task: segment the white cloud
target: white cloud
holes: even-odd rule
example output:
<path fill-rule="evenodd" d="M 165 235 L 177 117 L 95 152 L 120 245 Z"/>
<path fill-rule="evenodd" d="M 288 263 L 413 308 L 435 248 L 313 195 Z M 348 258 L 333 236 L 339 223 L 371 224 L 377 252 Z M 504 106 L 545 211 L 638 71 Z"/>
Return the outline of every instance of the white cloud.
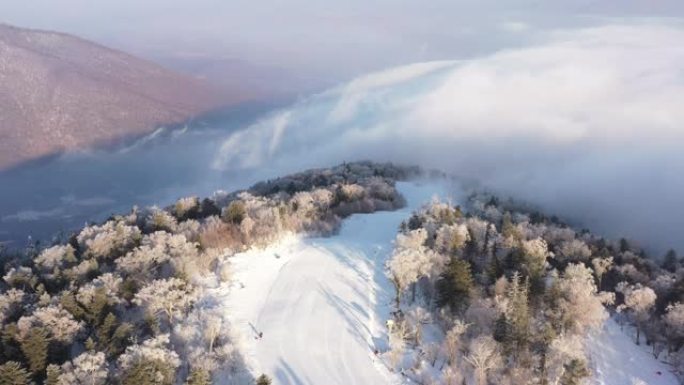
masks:
<path fill-rule="evenodd" d="M 605 18 L 646 17 L 683 17 L 684 3 L 680 0 L 630 1 L 594 1 L 561 0 L 545 1 L 515 0 L 380 0 L 374 1 L 352 0 L 341 1 L 271 0 L 200 0 L 190 1 L 168 0 L 47 0 L 13 1 L 0 1 L 0 18 L 5 22 L 31 27 L 53 29 L 68 32 L 174 65 L 193 57 L 199 62 L 212 63 L 211 59 L 225 58 L 238 59 L 257 66 L 274 66 L 318 86 L 380 68 L 405 64 L 417 61 L 470 57 L 505 47 L 526 44 L 531 35 L 544 35 L 549 28 L 586 26 L 601 22 Z M 226 71 L 226 77 L 236 75 Z"/>
<path fill-rule="evenodd" d="M 519 32 L 524 32 L 530 29 L 530 25 L 524 22 L 518 21 L 508 21 L 501 23 L 500 28 L 505 31 L 508 32 L 518 33 Z"/>
<path fill-rule="evenodd" d="M 361 158 L 398 161 L 440 167 L 467 176 L 475 176 L 490 185 L 534 201 L 615 235 L 626 235 L 660 245 L 671 244 L 684 248 L 684 241 L 674 228 L 684 228 L 684 211 L 676 202 L 684 193 L 684 160 L 680 146 L 684 141 L 684 28 L 678 25 L 618 24 L 572 31 L 554 32 L 547 41 L 532 47 L 507 50 L 466 62 L 424 63 L 373 74 L 307 99 L 228 138 L 213 165 L 228 170 L 284 165 L 282 171 Z"/>
<path fill-rule="evenodd" d="M 48 210 L 23 210 L 18 212 L 14 214 L 8 215 L 2 217 L 2 221 L 5 222 L 16 221 L 21 222 L 38 221 L 46 219 L 53 218 L 60 216 L 65 212 L 62 208 L 55 208 Z"/>

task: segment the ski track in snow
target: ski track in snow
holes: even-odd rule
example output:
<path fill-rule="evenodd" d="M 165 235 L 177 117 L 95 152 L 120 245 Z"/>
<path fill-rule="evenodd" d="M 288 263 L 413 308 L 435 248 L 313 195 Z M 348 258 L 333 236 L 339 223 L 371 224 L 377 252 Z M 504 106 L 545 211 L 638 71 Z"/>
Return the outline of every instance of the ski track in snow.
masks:
<path fill-rule="evenodd" d="M 612 318 L 605 322 L 603 329 L 598 333 L 589 337 L 587 347 L 592 360 L 594 377 L 589 383 L 593 385 L 631 385 L 640 380 L 649 385 L 679 385 L 680 383 L 672 372 L 672 367 L 655 359 L 646 347 L 636 345 L 632 337 L 626 333 L 628 328 L 622 331 L 619 325 Z"/>
<path fill-rule="evenodd" d="M 385 275 L 384 264 L 389 254 L 400 223 L 414 211 L 435 196 L 460 201 L 446 194 L 445 184 L 409 182 L 396 185 L 407 200 L 407 207 L 397 211 L 354 215 L 345 220 L 339 234 L 329 238 L 308 238 L 291 235 L 264 249 L 255 249 L 235 255 L 231 260 L 234 272 L 234 283 L 224 303 L 239 345 L 255 376 L 264 373 L 273 378 L 275 385 L 337 385 L 402 384 L 402 378 L 388 370 L 374 355 L 373 350 L 386 351 L 387 337 L 384 321 L 388 319 L 394 289 Z M 632 385 L 635 379 L 640 379 L 649 385 L 679 385 L 668 365 L 657 361 L 646 351 L 635 345 L 613 320 L 609 320 L 602 331 L 592 336 L 587 343 L 595 376 L 588 382 L 594 385 Z"/>
<path fill-rule="evenodd" d="M 427 202 L 439 191 L 441 197 L 445 197 L 443 184 L 398 183 L 398 187 L 407 199 L 407 205 L 403 210 L 354 215 L 345 220 L 339 234 L 329 238 L 305 238 L 289 236 L 277 244 L 262 250 L 252 250 L 232 257 L 236 283 L 226 301 L 227 312 L 234 328 L 241 334 L 241 342 L 248 363 L 256 374 L 265 373 L 273 378 L 276 385 L 355 385 L 400 383 L 401 379 L 387 370 L 374 355 L 374 348 L 383 351 L 388 347 L 384 321 L 389 318 L 393 289 L 384 272 L 384 263 L 391 250 L 399 225 L 411 212 Z M 257 339 L 258 332 L 263 332 L 263 338 Z"/>

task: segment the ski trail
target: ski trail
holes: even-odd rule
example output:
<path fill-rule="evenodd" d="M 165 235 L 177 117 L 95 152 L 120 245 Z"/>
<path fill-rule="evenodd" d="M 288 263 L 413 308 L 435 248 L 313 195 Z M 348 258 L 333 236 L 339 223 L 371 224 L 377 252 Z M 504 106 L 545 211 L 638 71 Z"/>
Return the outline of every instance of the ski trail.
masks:
<path fill-rule="evenodd" d="M 354 215 L 347 219 L 338 235 L 328 238 L 301 238 L 292 236 L 264 250 L 254 250 L 239 254 L 232 258 L 236 279 L 244 283 L 245 287 L 231 292 L 226 301 L 227 312 L 233 326 L 241 335 L 242 348 L 255 375 L 264 373 L 272 377 L 276 385 L 338 385 L 397 384 L 403 380 L 389 371 L 375 358 L 374 349 L 384 350 L 387 338 L 384 323 L 390 311 L 392 286 L 384 275 L 384 263 L 390 251 L 399 225 L 413 211 L 432 198 L 436 192 L 444 196 L 444 186 L 435 184 L 398 183 L 398 188 L 407 199 L 407 207 L 399 211 Z M 251 338 L 250 321 L 264 336 L 260 339 Z"/>
<path fill-rule="evenodd" d="M 590 336 L 587 342 L 587 346 L 594 370 L 594 376 L 589 382 L 593 385 L 631 385 L 640 382 L 649 385 L 679 385 L 680 383 L 671 371 L 672 367 L 655 359 L 643 346 L 636 345 L 630 336 L 622 331 L 617 323 L 612 319 L 608 319 L 600 332 Z"/>

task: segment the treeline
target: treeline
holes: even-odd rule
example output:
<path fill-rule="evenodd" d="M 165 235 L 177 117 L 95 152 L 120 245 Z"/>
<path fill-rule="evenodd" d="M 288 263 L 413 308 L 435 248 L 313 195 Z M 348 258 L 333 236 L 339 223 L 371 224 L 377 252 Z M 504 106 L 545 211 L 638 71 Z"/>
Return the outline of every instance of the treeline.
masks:
<path fill-rule="evenodd" d="M 569 384 L 581 384 L 592 374 L 583 344 L 589 331 L 601 327 L 611 312 L 621 324 L 633 327 L 635 342 L 649 345 L 655 357 L 669 360 L 681 375 L 684 371 L 684 268 L 674 252 L 669 251 L 660 265 L 643 251 L 626 240 L 612 241 L 583 230 L 577 231 L 558 220 L 509 201 L 503 202 L 488 194 L 473 194 L 464 210 L 445 203 L 433 202 L 403 223 L 388 265 L 389 275 L 396 288 L 396 311 L 390 323 L 390 348 L 385 357 L 393 369 L 400 370 L 421 384 Z"/>
<path fill-rule="evenodd" d="M 219 193 L 208 199 L 185 198 L 166 208 L 133 209 L 129 214 L 114 216 L 104 223 L 85 227 L 66 241 L 41 250 L 31 249 L 27 258 L 14 258 L 2 266 L 0 286 L 0 384 L 86 384 L 90 385 L 107 384 L 137 385 L 148 384 L 211 384 L 213 378 L 229 378 L 235 383 L 255 383 L 231 339 L 225 312 L 211 293 L 230 281 L 230 256 L 243 250 L 272 242 L 289 232 L 326 235 L 336 231 L 342 218 L 353 213 L 395 209 L 405 204 L 394 186 L 395 180 L 410 177 L 417 170 L 385 164 L 358 162 L 327 169 L 315 170 L 258 184 L 245 191 L 231 194 Z"/>

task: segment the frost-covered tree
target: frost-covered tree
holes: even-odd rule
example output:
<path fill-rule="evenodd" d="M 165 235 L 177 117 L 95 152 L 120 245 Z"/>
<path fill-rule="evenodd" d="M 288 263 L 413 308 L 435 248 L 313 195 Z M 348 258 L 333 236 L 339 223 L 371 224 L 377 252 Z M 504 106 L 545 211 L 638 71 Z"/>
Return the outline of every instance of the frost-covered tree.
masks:
<path fill-rule="evenodd" d="M 75 254 L 75 249 L 70 245 L 56 245 L 42 251 L 33 261 L 42 274 L 48 274 L 49 279 L 53 277 L 51 274 L 55 273 L 56 269 L 63 270 L 66 265 L 76 263 L 77 261 Z"/>
<path fill-rule="evenodd" d="M 640 344 L 640 332 L 643 328 L 645 323 L 650 317 L 651 311 L 655 305 L 655 302 L 657 297 L 654 291 L 649 287 L 642 286 L 642 284 L 630 285 L 625 282 L 621 282 L 616 289 L 624 295 L 624 303 L 618 307 L 618 310 L 626 310 L 630 312 L 635 320 L 636 332 L 636 345 Z"/>
<path fill-rule="evenodd" d="M 166 211 L 158 208 L 159 207 L 153 207 L 149 209 L 149 213 L 146 219 L 145 227 L 149 231 L 154 231 L 152 232 L 160 231 L 175 232 L 178 224 L 176 218 Z"/>
<path fill-rule="evenodd" d="M 574 230 L 568 227 L 549 226 L 545 228 L 544 234 L 544 238 L 550 243 L 555 244 L 559 244 L 572 241 L 576 238 L 576 234 Z"/>
<path fill-rule="evenodd" d="M 596 328 L 600 327 L 608 316 L 608 314 L 604 307 L 604 304 L 611 304 L 614 300 L 612 293 L 599 293 L 593 277 L 592 270 L 582 264 L 569 264 L 566 268 L 561 277 L 559 283 L 559 291 L 561 295 L 559 306 L 562 313 L 563 326 L 567 332 L 582 334 L 588 328 Z"/>
<path fill-rule="evenodd" d="M 396 368 L 400 364 L 405 352 L 407 332 L 405 323 L 401 322 L 397 322 L 389 331 L 389 357 L 392 368 Z"/>
<path fill-rule="evenodd" d="M 208 346 L 208 351 L 213 352 L 215 343 L 223 331 L 223 319 L 219 315 L 215 314 L 205 314 L 202 318 L 202 331 L 203 337 L 206 342 Z"/>
<path fill-rule="evenodd" d="M 74 359 L 62 365 L 62 371 L 58 379 L 58 385 L 102 385 L 107 384 L 108 370 L 104 352 L 84 352 Z"/>
<path fill-rule="evenodd" d="M 200 241 L 201 228 L 201 224 L 199 221 L 192 219 L 188 219 L 178 224 L 176 232 L 177 234 L 185 236 L 186 240 L 189 242 L 195 243 Z"/>
<path fill-rule="evenodd" d="M 443 342 L 443 349 L 446 355 L 449 364 L 454 364 L 456 363 L 462 348 L 461 343 L 461 338 L 467 330 L 469 325 L 460 320 L 456 320 L 452 328 L 447 332 Z"/>
<path fill-rule="evenodd" d="M 572 239 L 574 240 L 564 242 L 560 245 L 559 252 L 556 257 L 562 261 L 573 262 L 583 262 L 588 260 L 591 256 L 591 250 L 584 241 L 577 239 Z"/>
<path fill-rule="evenodd" d="M 684 304 L 678 302 L 678 303 L 669 305 L 666 310 L 666 313 L 663 318 L 665 324 L 667 329 L 667 333 L 669 338 L 668 341 L 670 345 L 670 351 L 675 350 L 681 347 L 684 342 Z"/>
<path fill-rule="evenodd" d="M 2 326 L 6 319 L 11 318 L 20 313 L 22 305 L 26 297 L 26 293 L 22 290 L 16 289 L 10 289 L 4 293 L 0 294 L 0 326 Z"/>
<path fill-rule="evenodd" d="M 63 274 L 67 281 L 73 282 L 79 284 L 87 281 L 91 277 L 97 274 L 100 269 L 100 266 L 96 258 L 91 258 L 82 260 L 77 264 L 64 270 Z"/>
<path fill-rule="evenodd" d="M 23 266 L 18 267 L 11 267 L 3 277 L 3 279 L 7 285 L 14 288 L 25 289 L 32 288 L 36 285 L 37 281 L 36 277 L 35 277 L 31 268 Z"/>
<path fill-rule="evenodd" d="M 488 234 L 490 233 L 492 226 L 486 221 L 476 217 L 473 217 L 466 219 L 466 225 L 468 229 L 470 237 L 470 241 L 473 242 L 474 248 L 477 253 L 484 253 L 487 247 Z"/>
<path fill-rule="evenodd" d="M 625 263 L 621 265 L 614 267 L 614 270 L 620 274 L 628 281 L 633 282 L 644 284 L 649 281 L 649 276 L 640 270 L 638 267 L 631 263 Z M 628 259 L 626 260 L 633 259 L 631 258 L 627 259 L 624 254 L 623 256 L 623 260 Z"/>
<path fill-rule="evenodd" d="M 193 368 L 190 373 L 184 385 L 211 385 L 211 377 L 210 373 L 206 370 L 201 368 Z"/>
<path fill-rule="evenodd" d="M 592 259 L 592 264 L 597 280 L 599 290 L 602 286 L 602 280 L 605 273 L 612 267 L 613 263 L 613 257 L 602 258 L 599 257 Z"/>
<path fill-rule="evenodd" d="M 215 248 L 221 250 L 236 250 L 242 247 L 242 235 L 238 227 L 234 225 L 225 222 L 216 216 L 211 216 L 204 221 L 201 226 L 199 232 L 199 244 L 205 249 Z"/>
<path fill-rule="evenodd" d="M 466 243 L 469 239 L 469 232 L 467 227 L 463 224 L 453 224 L 440 227 L 437 233 L 437 237 L 435 241 L 435 247 L 437 251 L 446 254 L 450 254 L 463 248 Z"/>
<path fill-rule="evenodd" d="M 193 218 L 197 216 L 200 210 L 200 201 L 198 197 L 186 197 L 178 200 L 173 207 L 174 214 L 179 220 L 183 220 Z"/>
<path fill-rule="evenodd" d="M 177 353 L 169 349 L 169 334 L 164 334 L 145 341 L 140 345 L 134 345 L 127 348 L 124 354 L 121 355 L 118 360 L 118 365 L 122 375 L 122 385 L 142 385 L 146 384 L 155 385 L 170 385 L 174 382 L 176 371 L 181 363 Z"/>
<path fill-rule="evenodd" d="M 224 209 L 223 216 L 226 222 L 232 223 L 238 225 L 240 225 L 247 215 L 245 204 L 242 200 L 237 200 L 232 202 Z"/>
<path fill-rule="evenodd" d="M 461 385 L 464 383 L 464 379 L 462 371 L 459 367 L 452 366 L 450 365 L 445 368 L 442 372 L 442 383 L 445 385 Z"/>
<path fill-rule="evenodd" d="M 410 231 L 408 234 L 399 234 L 396 239 L 395 244 L 395 248 L 388 265 L 393 282 L 397 291 L 397 302 L 399 300 L 401 293 L 409 287 L 413 285 L 422 277 L 435 277 L 446 263 L 447 258 L 427 248 L 424 244 L 427 239 L 427 232 L 422 229 Z M 415 286 L 414 287 L 412 298 L 415 298 Z"/>
<path fill-rule="evenodd" d="M 585 355 L 583 338 L 576 335 L 561 335 L 560 337 L 553 340 L 549 347 L 546 359 L 546 372 L 547 376 L 546 380 L 549 385 L 560 385 L 563 378 L 567 378 L 566 371 L 566 365 L 573 360 L 585 360 Z"/>
<path fill-rule="evenodd" d="M 83 323 L 75 320 L 73 316 L 60 305 L 51 305 L 49 306 L 36 309 L 31 315 L 22 317 L 18 320 L 17 324 L 19 335 L 23 339 L 32 329 L 39 328 L 44 328 L 49 334 L 50 339 L 69 345 L 83 328 Z"/>
<path fill-rule="evenodd" d="M 20 363 L 13 361 L 8 361 L 0 365 L 0 384 L 5 385 L 27 385 L 31 384 L 30 377 L 29 373 L 26 370 Z"/>
<path fill-rule="evenodd" d="M 669 274 L 659 274 L 656 278 L 649 283 L 649 286 L 653 288 L 658 296 L 666 296 L 673 288 L 677 282 L 676 276 Z"/>
<path fill-rule="evenodd" d="M 166 266 L 169 268 L 173 267 L 176 271 L 185 273 L 191 263 L 197 263 L 198 257 L 198 245 L 193 243 L 188 242 L 184 235 L 171 234 L 164 231 L 157 231 L 144 237 L 139 247 L 128 253 L 123 257 L 116 260 L 117 265 L 120 270 L 134 276 L 143 277 L 153 276 Z"/>
<path fill-rule="evenodd" d="M 475 380 L 478 385 L 487 385 L 489 372 L 499 368 L 502 364 L 502 359 L 497 342 L 490 336 L 479 336 L 471 341 L 465 360 L 473 367 Z"/>
<path fill-rule="evenodd" d="M 134 247 L 139 242 L 142 237 L 140 229 L 135 226 L 131 226 L 122 221 L 109 221 L 100 226 L 93 226 L 85 227 L 78 235 L 76 239 L 80 247 L 85 251 L 87 255 L 97 258 L 111 258 L 122 254 Z"/>
<path fill-rule="evenodd" d="M 121 298 L 118 295 L 123 282 L 122 278 L 116 274 L 110 273 L 105 273 L 92 281 L 80 287 L 76 294 L 77 301 L 82 305 L 86 307 L 90 307 L 96 299 L 98 295 L 104 295 L 108 304 L 117 304 L 121 302 Z"/>
<path fill-rule="evenodd" d="M 181 317 L 187 309 L 195 300 L 198 293 L 189 284 L 182 280 L 177 278 L 168 278 L 170 279 L 156 280 L 141 289 L 135 296 L 133 302 L 138 305 L 144 307 L 148 313 L 153 315 L 164 314 L 170 324 L 176 317 Z"/>
<path fill-rule="evenodd" d="M 525 240 L 521 242 L 521 246 L 524 257 L 523 259 L 528 276 L 532 279 L 540 279 L 545 269 L 547 258 L 549 254 L 547 242 L 540 238 L 530 240 Z"/>

